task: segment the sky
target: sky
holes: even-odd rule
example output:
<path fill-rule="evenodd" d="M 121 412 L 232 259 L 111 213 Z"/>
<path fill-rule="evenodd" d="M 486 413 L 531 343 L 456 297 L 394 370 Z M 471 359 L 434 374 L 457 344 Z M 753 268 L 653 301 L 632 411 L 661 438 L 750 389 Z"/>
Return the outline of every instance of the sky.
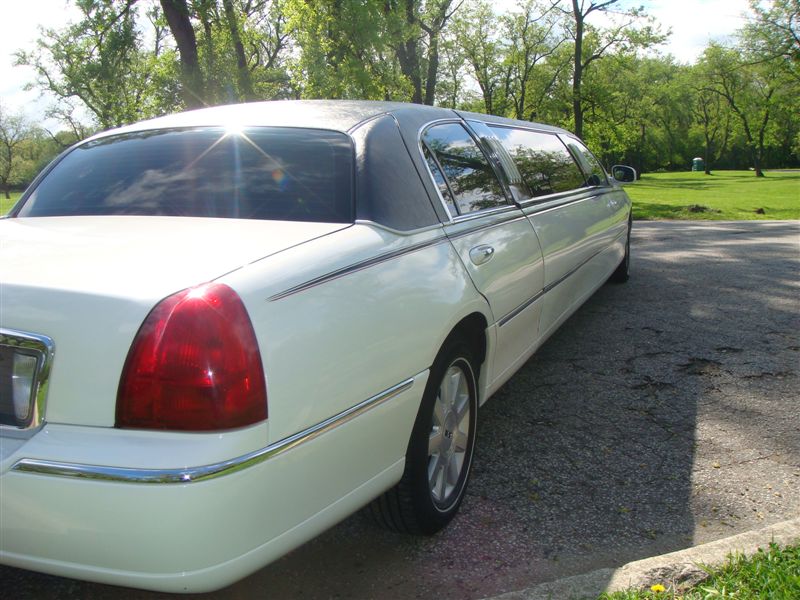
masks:
<path fill-rule="evenodd" d="M 4 24 L 0 57 L 0 103 L 6 111 L 23 113 L 32 120 L 41 119 L 49 102 L 36 90 L 25 91 L 23 86 L 35 78 L 31 68 L 14 66 L 14 52 L 19 49 L 32 49 L 38 36 L 39 27 L 60 28 L 78 17 L 78 13 L 68 0 L 0 0 L 0 22 Z M 672 35 L 669 41 L 662 49 L 662 53 L 671 53 L 679 62 L 693 63 L 708 42 L 714 40 L 725 43 L 734 32 L 745 24 L 744 13 L 748 12 L 748 0 L 637 0 L 633 2 L 623 0 L 622 6 L 644 5 L 647 13 L 653 16 L 664 29 L 672 28 Z M 496 0 L 493 4 L 499 7 L 514 6 L 516 0 Z"/>

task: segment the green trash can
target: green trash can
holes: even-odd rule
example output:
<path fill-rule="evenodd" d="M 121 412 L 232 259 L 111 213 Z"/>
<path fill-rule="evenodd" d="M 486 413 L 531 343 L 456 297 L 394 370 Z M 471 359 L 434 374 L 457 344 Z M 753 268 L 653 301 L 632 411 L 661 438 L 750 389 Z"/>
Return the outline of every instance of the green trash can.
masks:
<path fill-rule="evenodd" d="M 704 159 L 699 157 L 697 157 L 692 160 L 692 171 L 697 171 L 704 172 L 705 168 Z"/>

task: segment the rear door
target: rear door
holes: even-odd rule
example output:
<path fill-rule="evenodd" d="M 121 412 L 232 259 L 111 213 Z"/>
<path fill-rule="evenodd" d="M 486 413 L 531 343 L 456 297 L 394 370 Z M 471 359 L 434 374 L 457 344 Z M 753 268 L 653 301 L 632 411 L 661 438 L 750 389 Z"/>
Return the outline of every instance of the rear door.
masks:
<path fill-rule="evenodd" d="M 511 202 L 497 177 L 495 169 L 476 139 L 461 121 L 436 122 L 423 130 L 421 138 L 424 157 L 450 217 L 445 230 L 478 290 L 487 298 L 494 316 L 497 335 L 497 347 L 491 372 L 495 375 L 489 384 L 509 374 L 529 355 L 538 335 L 539 305 L 535 301 L 542 293 L 544 272 L 541 249 L 531 223 L 519 208 Z"/>
<path fill-rule="evenodd" d="M 595 174 L 589 163 L 582 169 L 576 160 L 578 156 L 583 163 L 582 149 L 574 138 L 564 138 L 552 132 L 516 127 L 493 125 L 491 129 L 515 163 L 520 181 L 516 187 L 523 212 L 530 220 L 541 244 L 545 265 L 544 289 L 545 293 L 539 329 L 546 336 L 570 313 L 573 306 L 582 302 L 610 273 L 608 265 L 602 258 L 620 226 L 625 227 L 625 217 L 613 203 L 613 198 L 607 194 L 611 189 L 601 167 Z M 565 141 L 575 146 L 569 150 Z"/>

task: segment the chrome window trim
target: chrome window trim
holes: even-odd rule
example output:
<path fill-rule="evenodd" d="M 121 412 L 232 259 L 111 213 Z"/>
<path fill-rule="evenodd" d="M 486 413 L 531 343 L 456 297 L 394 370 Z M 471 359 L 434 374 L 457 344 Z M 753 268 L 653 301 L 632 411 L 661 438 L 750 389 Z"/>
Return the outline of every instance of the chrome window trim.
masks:
<path fill-rule="evenodd" d="M 80 464 L 25 458 L 16 462 L 11 469 L 14 472 L 133 484 L 186 484 L 209 480 L 235 473 L 259 464 L 312 440 L 354 419 L 358 416 L 382 404 L 411 389 L 415 382 L 415 376 L 393 386 L 317 424 L 258 450 L 228 460 L 206 465 L 182 468 L 149 469 Z"/>
<path fill-rule="evenodd" d="M 576 198 L 573 192 L 572 197 L 556 198 L 552 197 L 543 202 L 528 203 L 522 206 L 522 210 L 529 216 L 541 214 L 564 207 L 569 205 L 578 203 L 597 198 L 599 195 L 594 193 L 594 189 L 584 188 L 583 193 Z"/>
<path fill-rule="evenodd" d="M 452 219 L 452 224 L 456 224 L 481 219 L 486 217 L 504 213 L 512 213 L 517 214 L 519 210 L 518 206 L 509 204 L 504 206 L 492 208 L 484 209 L 483 210 L 458 216 Z"/>
<path fill-rule="evenodd" d="M 476 119 L 477 122 L 482 122 L 489 127 L 496 127 L 512 129 L 517 129 L 560 136 L 570 134 L 566 130 L 558 129 L 548 129 L 541 126 L 537 126 L 535 123 L 525 124 L 513 124 L 503 123 L 491 120 L 479 121 Z"/>
<path fill-rule="evenodd" d="M 37 365 L 34 384 L 35 386 L 33 408 L 34 413 L 28 426 L 24 428 L 7 425 L 0 425 L 0 436 L 29 438 L 44 425 L 49 378 L 55 351 L 55 345 L 52 339 L 46 336 L 29 332 L 0 327 L 0 346 L 23 349 L 37 355 Z"/>
<path fill-rule="evenodd" d="M 496 219 L 487 223 L 483 223 L 459 230 L 455 229 L 457 225 L 466 222 L 464 221 L 456 222 L 449 226 L 445 226 L 448 238 L 455 239 L 469 235 L 483 230 L 492 228 L 519 221 L 528 220 L 525 214 L 519 214 L 519 209 L 515 209 L 513 213 L 502 219 Z"/>

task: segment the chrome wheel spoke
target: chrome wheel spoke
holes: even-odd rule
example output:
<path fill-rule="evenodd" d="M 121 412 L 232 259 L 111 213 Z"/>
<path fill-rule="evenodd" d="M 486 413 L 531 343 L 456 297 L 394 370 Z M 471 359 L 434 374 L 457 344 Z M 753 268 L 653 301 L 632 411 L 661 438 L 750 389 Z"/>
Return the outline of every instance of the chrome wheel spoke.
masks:
<path fill-rule="evenodd" d="M 463 428 L 465 423 L 468 430 L 470 397 L 467 389 L 461 394 L 460 394 L 457 402 L 454 408 L 455 409 L 456 421 L 460 429 Z"/>
<path fill-rule="evenodd" d="M 461 461 L 457 460 L 460 455 L 454 455 L 449 458 L 447 465 L 447 475 L 446 479 L 447 481 L 448 487 L 452 489 L 458 481 L 460 473 Z"/>
<path fill-rule="evenodd" d="M 443 430 L 441 427 L 434 426 L 431 432 L 430 432 L 428 448 L 428 455 L 431 456 L 437 453 L 441 452 L 444 441 L 444 437 Z"/>
<path fill-rule="evenodd" d="M 442 498 L 440 490 L 443 486 L 445 466 L 441 455 L 437 454 L 430 458 L 428 474 L 429 487 L 435 499 L 441 501 Z"/>
<path fill-rule="evenodd" d="M 455 452 L 458 454 L 463 454 L 466 450 L 469 436 L 468 433 L 459 428 L 454 433 L 454 437 L 453 441 L 455 448 Z"/>
<path fill-rule="evenodd" d="M 446 413 L 446 407 L 443 401 L 442 396 L 441 389 L 440 393 L 437 397 L 434 403 L 433 416 L 433 427 L 442 427 L 444 424 Z"/>
<path fill-rule="evenodd" d="M 461 375 L 461 371 L 456 367 L 451 367 L 448 371 L 443 379 L 440 389 L 440 394 L 441 400 L 446 409 L 450 410 L 453 406 L 460 387 Z"/>

